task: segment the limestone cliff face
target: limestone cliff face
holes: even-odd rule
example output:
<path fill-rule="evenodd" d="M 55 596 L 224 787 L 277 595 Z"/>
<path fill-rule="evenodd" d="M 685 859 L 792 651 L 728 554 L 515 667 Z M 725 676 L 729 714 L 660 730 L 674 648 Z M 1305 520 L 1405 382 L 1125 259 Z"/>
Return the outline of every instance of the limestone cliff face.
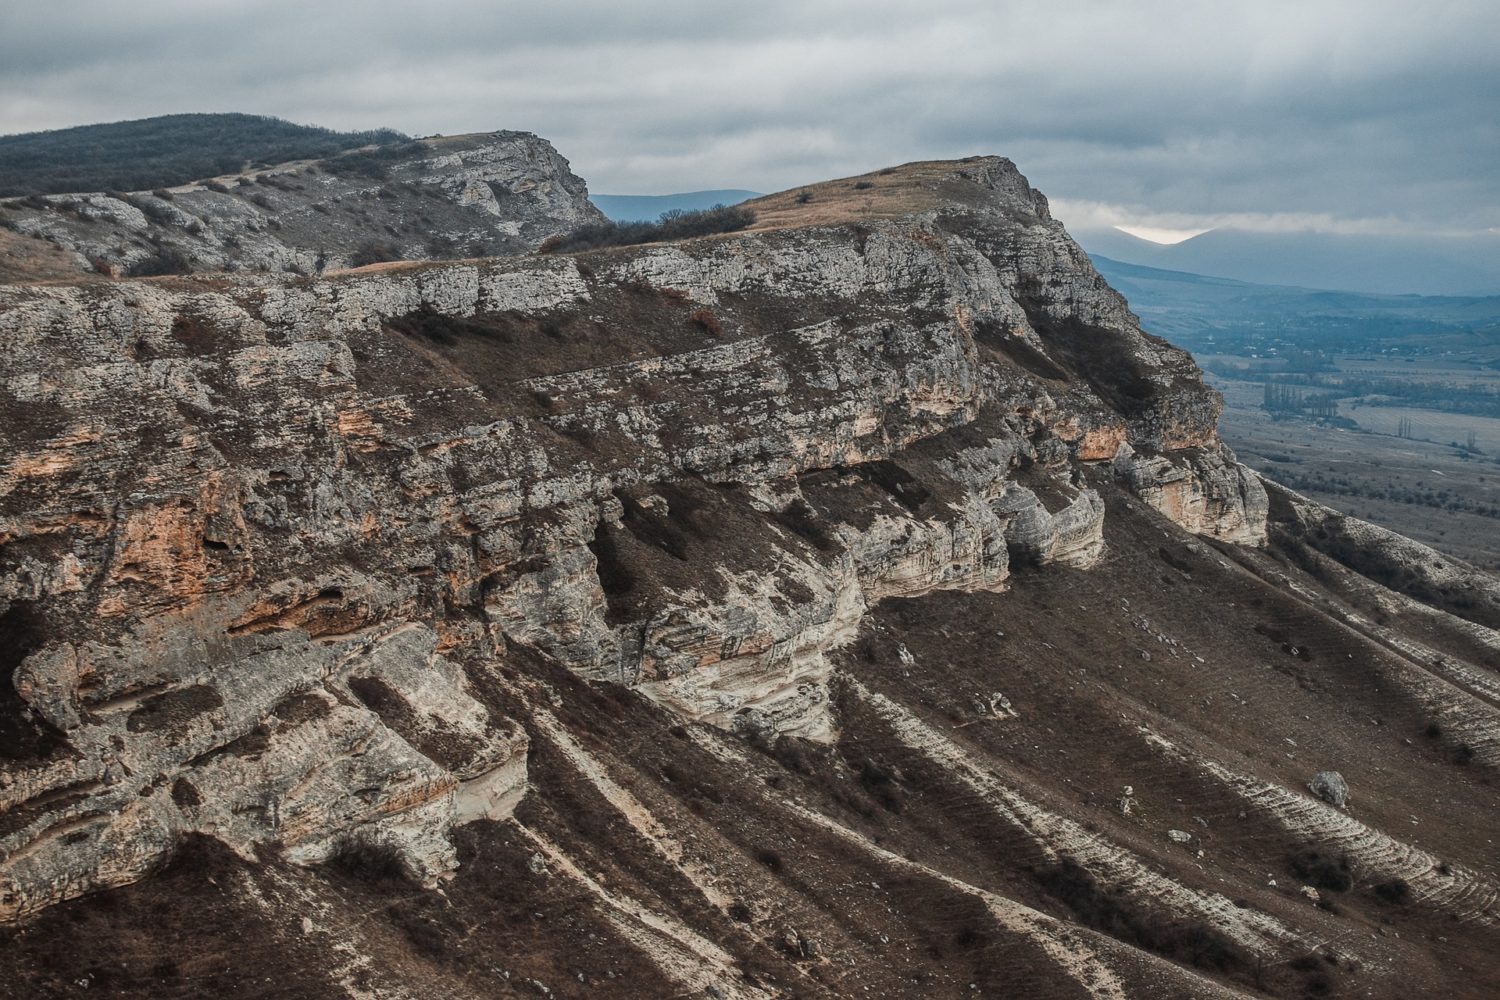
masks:
<path fill-rule="evenodd" d="M 325 160 L 295 162 L 154 191 L 67 194 L 0 202 L 0 222 L 15 235 L 32 237 L 69 254 L 74 270 L 114 276 L 209 271 L 314 273 L 382 260 L 470 257 L 530 252 L 548 237 L 603 218 L 588 200 L 586 186 L 549 142 L 527 132 L 499 132 L 426 139 L 399 146 L 356 151 Z"/>
<path fill-rule="evenodd" d="M 909 165 L 759 200 L 757 229 L 727 236 L 582 254 L 398 265 L 328 276 L 224 275 L 0 287 L 0 773 L 0 976 L 57 997 L 94 983 L 127 995 L 426 997 L 599 996 L 1042 996 L 1453 995 L 1498 976 L 1489 771 L 1500 765 L 1500 648 L 1492 580 L 1272 486 L 1240 467 L 1214 434 L 1219 402 L 1183 353 L 1146 334 L 1006 159 Z M 500 162 L 461 142 L 441 169 L 482 211 Z M 559 182 L 553 203 L 517 233 L 517 248 L 566 217 L 576 191 Z M 1307 792 L 1313 772 L 1338 768 L 1352 791 L 1340 807 Z"/>
<path fill-rule="evenodd" d="M 954 194 L 932 211 L 853 226 L 812 226 L 584 256 L 427 265 L 313 282 L 264 277 L 0 289 L 0 336 L 13 363 L 0 390 L 6 463 L 0 470 L 0 603 L 11 638 L 4 722 L 19 742 L 0 785 L 0 916 L 16 917 L 80 892 L 137 878 L 186 832 L 209 834 L 248 859 L 266 851 L 315 863 L 354 843 L 394 846 L 410 870 L 431 881 L 452 872 L 451 825 L 504 814 L 525 788 L 526 733 L 485 690 L 518 647 L 538 651 L 590 679 L 633 686 L 684 718 L 730 728 L 834 740 L 827 653 L 851 641 L 868 609 L 884 598 L 1005 589 L 1012 563 L 1091 566 L 1104 552 L 1099 484 L 1117 478 L 1188 530 L 1253 545 L 1264 536 L 1265 496 L 1215 439 L 1218 404 L 1184 354 L 1145 334 L 1007 160 L 953 164 L 944 182 Z M 468 147 L 419 164 L 494 210 L 490 187 L 509 154 Z M 562 218 L 575 193 L 560 187 L 540 230 Z M 217 204 L 211 191 L 181 202 Z"/>

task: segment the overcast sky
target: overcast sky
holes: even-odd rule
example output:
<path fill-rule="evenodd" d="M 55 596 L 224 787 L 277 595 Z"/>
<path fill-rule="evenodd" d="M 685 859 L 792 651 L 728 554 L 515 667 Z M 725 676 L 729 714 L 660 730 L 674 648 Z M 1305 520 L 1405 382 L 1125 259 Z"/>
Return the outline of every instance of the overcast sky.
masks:
<path fill-rule="evenodd" d="M 1200 228 L 1230 222 L 1257 227 L 1471 232 L 1500 228 L 1500 8 L 1496 0 L 1329 0 L 1214 2 L 775 0 L 720 5 L 709 0 L 495 0 L 5 0 L 0 5 L 0 134 L 187 111 L 247 111 L 340 128 L 388 126 L 416 135 L 519 128 L 550 138 L 597 193 L 658 193 L 725 187 L 768 191 L 914 159 L 997 153 L 1014 159 L 1067 223 Z"/>

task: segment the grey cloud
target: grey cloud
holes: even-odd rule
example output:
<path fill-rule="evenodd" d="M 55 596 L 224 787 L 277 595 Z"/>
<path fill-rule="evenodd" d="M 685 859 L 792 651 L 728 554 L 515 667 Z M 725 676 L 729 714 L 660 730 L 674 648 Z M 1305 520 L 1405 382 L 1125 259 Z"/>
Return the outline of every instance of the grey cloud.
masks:
<path fill-rule="evenodd" d="M 1500 9 L 1488 2 L 1265 2 L 1252 5 L 1194 2 L 932 2 L 772 0 L 757 5 L 674 2 L 485 3 L 438 0 L 427 2 L 115 2 L 12 4 L 0 13 L 0 132 L 188 110 L 249 110 L 338 127 L 391 126 L 418 134 L 522 127 L 552 138 L 596 190 L 651 192 L 713 187 L 780 188 L 911 159 L 995 152 L 1010 156 L 1049 195 L 1072 202 L 1104 202 L 1141 215 L 1299 214 L 1348 221 L 1380 219 L 1417 229 L 1500 227 L 1500 78 L 1493 55 L 1500 40 Z"/>

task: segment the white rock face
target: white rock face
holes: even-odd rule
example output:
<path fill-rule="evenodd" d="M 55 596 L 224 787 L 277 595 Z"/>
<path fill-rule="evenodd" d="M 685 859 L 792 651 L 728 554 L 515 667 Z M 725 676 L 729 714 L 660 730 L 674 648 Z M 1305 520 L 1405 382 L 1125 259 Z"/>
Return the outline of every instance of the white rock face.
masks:
<path fill-rule="evenodd" d="M 415 266 L 313 281 L 262 276 L 0 289 L 0 345 L 13 363 L 0 377 L 0 624 L 12 641 L 0 718 L 16 744 L 0 775 L 0 919 L 143 875 L 183 832 L 212 835 L 246 857 L 268 851 L 308 864 L 360 845 L 389 850 L 427 882 L 453 871 L 452 825 L 507 815 L 522 793 L 536 690 L 515 679 L 549 660 L 593 681 L 631 685 L 690 720 L 833 740 L 828 654 L 852 639 L 864 613 L 879 602 L 943 590 L 994 591 L 1008 587 L 1012 560 L 1086 568 L 1100 559 L 1112 476 L 1187 529 L 1251 545 L 1263 538 L 1265 494 L 1216 441 L 1217 400 L 1184 355 L 1146 336 L 1007 160 L 955 164 L 952 183 L 968 194 L 940 212 L 864 225 L 794 229 L 590 254 Z M 529 173 L 552 161 L 533 142 L 454 149 L 420 167 L 485 211 L 500 166 L 561 206 L 577 193 Z"/>
<path fill-rule="evenodd" d="M 405 145 L 352 152 L 320 161 L 297 162 L 183 185 L 162 192 L 81 193 L 11 201 L 5 222 L 21 235 L 42 237 L 73 254 L 81 271 L 121 276 L 213 271 L 314 273 L 384 260 L 421 260 L 530 252 L 549 237 L 604 219 L 588 199 L 586 186 L 549 142 L 529 133 L 505 131 L 416 141 Z"/>
<path fill-rule="evenodd" d="M 1237 463 L 1225 450 L 1149 456 L 1137 455 L 1129 445 L 1123 443 L 1114 461 L 1116 472 L 1140 498 L 1174 521 L 1200 534 L 1240 544 L 1259 545 L 1265 540 L 1268 502 L 1265 489 L 1256 473 Z"/>
<path fill-rule="evenodd" d="M 1013 554 L 1036 564 L 1059 563 L 1086 568 L 1094 563 L 1102 553 L 1104 544 L 1102 531 L 1105 510 L 1103 501 L 1097 492 L 1090 490 L 1078 491 L 1073 498 L 1054 512 L 1050 512 L 1034 491 L 1011 482 L 1000 500 L 1000 509 L 1012 518 L 1006 533 L 1006 541 Z"/>
<path fill-rule="evenodd" d="M 1308 785 L 1310 791 L 1324 801 L 1337 808 L 1343 808 L 1347 803 L 1349 792 L 1347 782 L 1338 771 L 1320 771 L 1315 774 Z"/>

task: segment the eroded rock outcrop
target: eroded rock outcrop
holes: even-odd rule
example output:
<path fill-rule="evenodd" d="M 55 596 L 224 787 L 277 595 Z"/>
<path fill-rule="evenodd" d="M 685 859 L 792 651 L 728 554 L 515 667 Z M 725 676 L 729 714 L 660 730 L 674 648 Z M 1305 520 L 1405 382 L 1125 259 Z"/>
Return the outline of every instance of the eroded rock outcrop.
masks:
<path fill-rule="evenodd" d="M 73 270 L 117 276 L 212 271 L 313 273 L 387 260 L 472 257 L 531 252 L 547 238 L 604 218 L 588 199 L 586 186 L 549 142 L 529 133 L 503 131 L 451 137 L 437 137 L 355 151 L 320 161 L 299 161 L 152 191 L 50 195 L 0 201 L 0 224 L 19 249 L 50 245 L 70 257 Z M 17 266 L 11 280 L 23 278 L 27 269 Z M 54 264 L 46 277 L 61 277 Z"/>
<path fill-rule="evenodd" d="M 0 591 L 0 970 L 41 997 L 104 986 L 121 995 L 491 996 L 1034 996 L 1461 995 L 1498 977 L 1489 772 L 1500 765 L 1500 684 L 1487 578 L 1250 476 L 1215 438 L 1218 401 L 1183 354 L 1144 334 L 1008 160 L 908 165 L 760 200 L 753 232 L 577 255 L 393 266 L 317 280 L 250 274 L 0 289 Z M 1359 795 L 1335 810 L 1305 786 L 1308 773 L 1335 762 Z"/>
<path fill-rule="evenodd" d="M 1196 533 L 1240 544 L 1259 545 L 1265 540 L 1268 504 L 1265 486 L 1254 472 L 1236 462 L 1232 454 L 1222 447 L 1204 450 L 1190 448 L 1166 454 L 1137 453 L 1128 443 L 1122 443 L 1114 459 L 1116 473 L 1136 494 L 1167 517 Z"/>
<path fill-rule="evenodd" d="M 319 861 L 354 840 L 389 842 L 423 878 L 453 870 L 443 832 L 466 818 L 503 815 L 522 787 L 525 734 L 475 693 L 518 642 L 588 677 L 633 686 L 690 720 L 832 740 L 828 652 L 850 641 L 867 609 L 885 598 L 1005 588 L 1012 560 L 1089 567 L 1103 552 L 1103 501 L 1083 480 L 1087 468 L 1116 469 L 1141 496 L 1191 530 L 1256 544 L 1264 517 L 1259 494 L 1213 436 L 1217 404 L 1182 353 L 1146 336 L 1008 162 L 984 158 L 952 166 L 945 182 L 966 193 L 920 213 L 851 226 L 813 226 L 568 258 L 430 265 L 310 284 L 278 279 L 198 280 L 5 290 L 0 327 L 16 367 L 6 376 L 2 602 L 15 642 L 7 725 L 28 739 L 6 771 L 5 908 L 11 917 L 84 890 L 136 878 L 181 834 L 201 831 L 247 856 L 272 848 L 297 861 Z M 410 168 L 437 169 L 493 211 L 491 147 L 461 147 Z"/>
<path fill-rule="evenodd" d="M 382 844 L 428 881 L 453 870 L 447 830 L 469 819 L 504 815 L 524 788 L 525 734 L 505 666 L 519 649 L 554 659 L 585 678 L 633 686 L 682 717 L 726 728 L 834 740 L 829 654 L 852 641 L 867 610 L 886 598 L 1004 590 L 1014 564 L 1090 567 L 1105 551 L 1100 485 L 1116 478 L 1188 530 L 1253 545 L 1263 537 L 1264 496 L 1216 440 L 1217 401 L 1184 354 L 1145 334 L 1007 160 L 981 159 L 948 165 L 930 209 L 846 225 L 788 226 L 724 238 L 562 257 L 410 266 L 310 283 L 271 277 L 0 289 L 0 336 L 16 365 L 2 384 L 6 464 L 0 474 L 1 607 L 15 639 L 5 723 L 17 738 L 5 776 L 0 868 L 6 917 L 140 875 L 184 832 L 212 835 L 239 853 L 317 862 L 352 844 Z M 490 186 L 490 160 L 444 167 L 451 181 Z"/>

